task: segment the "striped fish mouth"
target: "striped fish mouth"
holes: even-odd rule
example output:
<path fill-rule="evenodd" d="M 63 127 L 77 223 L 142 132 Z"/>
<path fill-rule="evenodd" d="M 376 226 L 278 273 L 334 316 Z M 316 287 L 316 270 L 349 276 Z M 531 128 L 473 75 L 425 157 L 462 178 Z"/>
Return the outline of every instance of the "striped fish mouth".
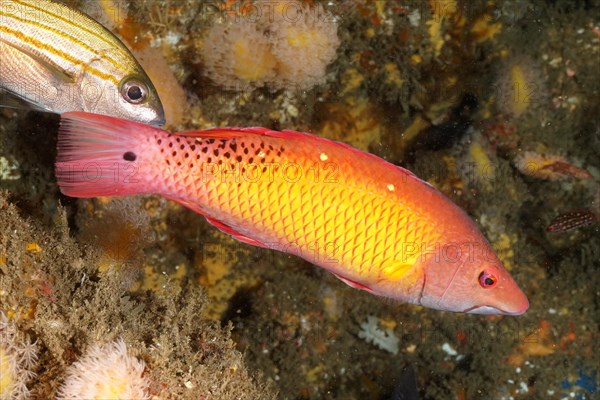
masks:
<path fill-rule="evenodd" d="M 161 109 L 161 112 L 156 114 L 158 115 L 153 119 L 147 122 L 148 124 L 153 126 L 156 127 L 163 127 L 166 123 L 166 119 L 164 113 Z"/>

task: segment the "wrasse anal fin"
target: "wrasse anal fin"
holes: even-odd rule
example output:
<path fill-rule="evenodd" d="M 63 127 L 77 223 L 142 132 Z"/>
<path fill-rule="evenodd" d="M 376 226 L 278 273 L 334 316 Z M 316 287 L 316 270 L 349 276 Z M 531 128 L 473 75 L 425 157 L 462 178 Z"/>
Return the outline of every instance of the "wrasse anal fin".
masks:
<path fill-rule="evenodd" d="M 374 293 L 372 289 L 367 286 L 349 279 L 335 273 L 332 274 L 351 287 L 358 289 L 364 290 L 370 293 Z"/>

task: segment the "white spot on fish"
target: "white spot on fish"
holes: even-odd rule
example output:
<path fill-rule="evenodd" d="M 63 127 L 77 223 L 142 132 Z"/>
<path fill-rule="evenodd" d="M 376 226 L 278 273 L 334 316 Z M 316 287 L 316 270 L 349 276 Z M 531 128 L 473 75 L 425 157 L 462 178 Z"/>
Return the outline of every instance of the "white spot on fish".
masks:
<path fill-rule="evenodd" d="M 321 153 L 320 156 L 320 160 L 322 161 L 326 161 L 328 160 L 328 156 L 324 153 Z"/>
<path fill-rule="evenodd" d="M 393 192 L 395 190 L 395 186 L 393 184 L 389 184 L 388 183 L 387 188 L 390 192 Z"/>
<path fill-rule="evenodd" d="M 261 151 L 258 155 L 259 157 L 264 158 L 265 157 L 265 153 Z"/>

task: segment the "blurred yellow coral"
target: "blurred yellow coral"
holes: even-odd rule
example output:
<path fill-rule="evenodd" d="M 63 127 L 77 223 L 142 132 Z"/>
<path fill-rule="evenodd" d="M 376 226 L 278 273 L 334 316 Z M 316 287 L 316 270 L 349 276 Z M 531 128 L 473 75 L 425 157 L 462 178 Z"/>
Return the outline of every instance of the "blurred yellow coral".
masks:
<path fill-rule="evenodd" d="M 325 105 L 328 117 L 319 130 L 323 136 L 331 139 L 348 143 L 355 147 L 364 151 L 368 151 L 369 145 L 380 140 L 385 131 L 385 127 L 382 125 L 380 116 L 374 107 L 365 98 L 357 99 L 350 97 L 341 103 L 334 103 Z"/>
<path fill-rule="evenodd" d="M 483 14 L 474 20 L 473 24 L 471 28 L 471 32 L 474 36 L 476 42 L 480 43 L 491 39 L 497 34 L 501 32 L 502 28 L 502 23 L 498 22 L 492 22 L 494 17 L 488 14 Z"/>
<path fill-rule="evenodd" d="M 10 354 L 4 346 L 0 345 L 0 398 L 9 398 L 15 384 L 15 374 L 12 366 L 14 362 L 13 360 L 15 356 L 12 354 Z"/>
<path fill-rule="evenodd" d="M 337 49 L 340 43 L 337 33 L 337 23 L 320 4 L 313 7 L 299 3 L 275 3 L 267 1 L 256 1 L 251 7 L 256 13 L 231 15 L 224 21 L 211 26 L 203 40 L 196 42 L 200 45 L 199 52 L 207 75 L 216 83 L 227 88 L 243 89 L 247 86 L 258 87 L 266 85 L 272 88 L 294 87 L 300 89 L 308 89 L 325 81 L 326 67 L 335 59 Z"/>
<path fill-rule="evenodd" d="M 483 189 L 490 190 L 492 189 L 492 183 L 496 178 L 496 163 L 492 161 L 488 153 L 488 150 L 485 145 L 478 141 L 473 141 L 469 147 L 468 153 L 473 167 L 473 177 L 480 185 Z"/>
<path fill-rule="evenodd" d="M 501 66 L 498 73 L 495 85 L 496 89 L 496 104 L 499 110 L 503 113 L 518 117 L 533 109 L 536 106 L 544 102 L 548 97 L 545 81 L 541 77 L 544 75 L 539 66 L 527 56 L 519 55 L 517 56 L 508 56 Z"/>
<path fill-rule="evenodd" d="M 518 244 L 518 239 L 516 233 L 507 234 L 507 233 L 502 232 L 496 240 L 493 241 L 492 245 L 505 268 L 510 271 L 513 267 L 514 263 L 514 255 L 515 257 L 514 249 Z"/>
<path fill-rule="evenodd" d="M 37 243 L 33 242 L 26 245 L 26 250 L 29 251 L 38 253 L 41 252 L 41 248 L 40 247 Z"/>
<path fill-rule="evenodd" d="M 442 48 L 446 40 L 444 26 L 444 21 L 453 16 L 457 11 L 457 7 L 456 0 L 429 0 L 429 5 L 432 12 L 432 18 L 426 22 L 431 43 L 435 55 L 439 56 Z"/>
<path fill-rule="evenodd" d="M 275 79 L 276 60 L 272 54 L 270 44 L 263 38 L 263 34 L 257 30 L 255 23 L 244 22 L 238 23 L 227 22 L 212 26 L 203 42 L 201 52 L 207 74 L 215 83 L 228 88 L 242 88 L 249 84 L 260 86 Z"/>
<path fill-rule="evenodd" d="M 225 234 L 214 233 L 220 237 L 219 243 L 205 243 L 201 251 L 196 254 L 195 264 L 200 273 L 198 281 L 207 291 L 209 302 L 203 310 L 203 316 L 208 319 L 215 320 L 220 320 L 229 306 L 229 302 L 239 289 L 243 287 L 252 287 L 259 283 L 259 277 L 252 270 L 236 271 L 233 267 L 238 264 L 239 259 L 237 253 L 242 252 L 249 256 L 250 250 L 246 249 Z"/>

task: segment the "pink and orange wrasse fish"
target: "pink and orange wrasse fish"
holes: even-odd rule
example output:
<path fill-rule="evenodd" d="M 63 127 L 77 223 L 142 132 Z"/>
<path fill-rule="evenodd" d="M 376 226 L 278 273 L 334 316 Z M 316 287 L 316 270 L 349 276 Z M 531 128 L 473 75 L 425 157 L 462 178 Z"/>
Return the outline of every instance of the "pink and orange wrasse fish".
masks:
<path fill-rule="evenodd" d="M 242 242 L 294 254 L 324 268 L 349 285 L 379 295 L 440 310 L 470 313 L 520 315 L 528 309 L 528 300 L 501 263 L 482 234 L 466 213 L 433 187 L 406 170 L 344 144 L 305 133 L 286 131 L 277 132 L 263 128 L 220 128 L 174 134 L 135 122 L 87 113 L 63 113 L 59 133 L 56 172 L 59 186 L 65 195 L 76 197 L 117 196 L 140 194 L 158 194 L 178 202 L 206 217 L 209 222 Z"/>

